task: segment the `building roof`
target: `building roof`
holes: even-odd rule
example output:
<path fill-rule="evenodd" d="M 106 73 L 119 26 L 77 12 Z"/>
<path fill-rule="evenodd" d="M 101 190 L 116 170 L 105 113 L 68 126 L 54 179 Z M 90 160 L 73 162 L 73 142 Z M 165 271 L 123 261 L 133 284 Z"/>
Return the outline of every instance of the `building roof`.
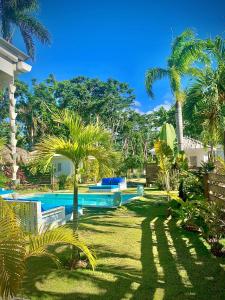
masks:
<path fill-rule="evenodd" d="M 28 55 L 21 51 L 17 48 L 5 40 L 6 39 L 0 38 L 0 49 L 1 47 L 4 51 L 5 49 L 5 53 L 9 52 L 11 54 L 17 57 L 19 61 L 26 61 L 29 57 Z"/>
<path fill-rule="evenodd" d="M 187 137 L 184 137 L 183 140 L 184 150 L 191 149 L 202 149 L 209 148 L 209 146 L 203 146 L 205 145 L 201 142 L 195 139 Z"/>
<path fill-rule="evenodd" d="M 204 146 L 204 144 L 202 142 L 192 138 L 187 137 L 183 137 L 183 141 L 184 151 L 186 150 L 195 149 L 206 149 L 210 147 L 208 146 Z M 150 152 L 153 156 L 155 154 L 155 150 L 153 147 L 150 151 Z"/>

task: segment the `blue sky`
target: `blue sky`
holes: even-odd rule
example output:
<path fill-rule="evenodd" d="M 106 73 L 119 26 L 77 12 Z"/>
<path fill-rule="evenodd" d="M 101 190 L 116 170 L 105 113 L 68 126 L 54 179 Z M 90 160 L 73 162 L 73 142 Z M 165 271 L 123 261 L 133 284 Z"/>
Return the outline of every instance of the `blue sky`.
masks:
<path fill-rule="evenodd" d="M 149 99 L 144 88 L 144 75 L 147 68 L 157 66 L 164 67 L 169 54 L 172 38 L 187 28 L 196 30 L 200 38 L 213 37 L 219 34 L 224 36 L 225 24 L 225 0 L 179 0 L 128 0 L 63 0 L 40 0 L 41 7 L 38 17 L 50 31 L 52 38 L 52 43 L 50 47 L 37 44 L 36 62 L 32 63 L 33 67 L 31 74 L 23 74 L 20 78 L 30 83 L 30 78 L 44 79 L 52 72 L 58 80 L 68 79 L 80 75 L 95 77 L 105 80 L 110 77 L 128 83 L 135 91 L 137 103 L 137 109 L 143 112 L 151 111 L 160 105 L 168 106 L 173 101 L 167 80 L 155 83 L 155 100 Z M 24 50 L 21 38 L 16 37 L 16 45 Z"/>

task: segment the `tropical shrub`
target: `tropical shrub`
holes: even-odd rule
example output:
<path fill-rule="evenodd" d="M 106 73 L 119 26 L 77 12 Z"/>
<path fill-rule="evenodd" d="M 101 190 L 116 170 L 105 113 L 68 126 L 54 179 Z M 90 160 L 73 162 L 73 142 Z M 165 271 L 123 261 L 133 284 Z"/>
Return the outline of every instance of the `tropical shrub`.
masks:
<path fill-rule="evenodd" d="M 68 177 L 66 174 L 62 174 L 57 177 L 58 180 L 59 190 L 64 190 L 66 188 L 66 184 Z"/>
<path fill-rule="evenodd" d="M 202 162 L 201 164 L 201 168 L 200 166 L 199 172 L 202 174 L 206 174 L 210 172 L 214 171 L 215 167 L 216 167 L 214 162 L 213 161 L 210 161 L 206 162 Z"/>
<path fill-rule="evenodd" d="M 202 235 L 211 246 L 211 251 L 214 255 L 219 256 L 225 256 L 225 250 L 220 242 L 221 239 L 225 237 L 225 208 L 221 204 L 213 202 L 209 202 L 204 200 L 194 200 L 185 202 L 178 197 L 173 197 L 169 203 L 169 208 L 168 210 L 169 214 L 178 219 L 178 224 L 184 228 L 190 231 L 195 231 L 201 233 Z"/>
<path fill-rule="evenodd" d="M 174 128 L 171 124 L 165 123 L 161 128 L 159 136 L 159 140 L 158 140 L 154 143 L 154 147 L 158 165 L 160 169 L 160 175 L 159 179 L 161 178 L 164 189 L 168 191 L 171 189 L 170 182 L 170 174 L 174 160 L 174 144 L 176 136 Z"/>
<path fill-rule="evenodd" d="M 70 245 L 77 249 L 84 252 L 92 267 L 94 268 L 95 264 L 95 259 L 93 255 L 84 243 L 80 241 L 70 228 L 63 226 L 50 230 L 38 235 L 26 235 L 23 231 L 19 220 L 15 213 L 16 205 L 0 199 L 0 278 L 0 299 L 10 299 L 14 297 L 18 294 L 23 279 L 26 272 L 26 262 L 30 257 L 35 256 L 41 257 L 46 256 L 50 258 L 59 265 L 59 259 L 49 250 L 49 246 L 58 245 Z M 26 209 L 25 205 L 23 209 Z"/>
<path fill-rule="evenodd" d="M 204 189 L 202 179 L 196 174 L 189 172 L 185 172 L 181 177 L 180 181 L 179 190 L 179 197 L 181 197 L 185 202 L 188 198 L 189 200 L 199 198 L 199 196 L 203 196 Z"/>
<path fill-rule="evenodd" d="M 8 183 L 12 182 L 11 181 L 12 175 L 12 170 L 11 166 L 4 166 L 4 170 L 3 168 L 4 175 L 8 178 Z M 24 172 L 20 167 L 17 172 L 17 180 L 18 178 L 21 183 L 26 183 L 27 181 L 27 180 L 26 176 Z"/>
<path fill-rule="evenodd" d="M 97 160 L 95 159 L 86 159 L 88 160 L 84 161 L 83 169 L 81 173 L 81 181 L 82 183 L 91 182 L 97 182 L 99 178 L 99 165 Z"/>
<path fill-rule="evenodd" d="M 3 172 L 0 172 L 0 186 L 1 188 L 6 186 L 9 181 L 9 178 L 6 176 L 5 175 Z"/>
<path fill-rule="evenodd" d="M 172 169 L 170 172 L 170 185 L 172 190 L 177 190 L 179 189 L 180 175 L 179 171 L 175 169 Z"/>
<path fill-rule="evenodd" d="M 208 202 L 207 205 L 207 209 L 203 210 L 202 213 L 206 226 L 202 229 L 203 235 L 210 245 L 211 247 L 211 251 L 214 255 L 219 256 L 225 255 L 225 248 L 223 251 L 223 246 L 220 242 L 221 239 L 225 237 L 225 210 L 224 205 L 214 202 Z"/>

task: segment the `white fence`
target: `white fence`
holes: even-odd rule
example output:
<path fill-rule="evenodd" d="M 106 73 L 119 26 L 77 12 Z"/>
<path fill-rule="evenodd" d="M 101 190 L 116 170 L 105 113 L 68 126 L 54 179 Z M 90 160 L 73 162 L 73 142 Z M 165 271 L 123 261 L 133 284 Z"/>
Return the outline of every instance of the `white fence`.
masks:
<path fill-rule="evenodd" d="M 13 208 L 15 212 L 20 218 L 22 227 L 23 227 L 24 231 L 31 233 L 35 233 L 36 234 L 41 232 L 47 228 L 51 228 L 56 227 L 60 225 L 65 224 L 66 220 L 65 211 L 65 206 L 58 207 L 42 212 L 41 209 L 41 202 L 27 201 L 23 201 L 7 201 L 12 204 Z"/>

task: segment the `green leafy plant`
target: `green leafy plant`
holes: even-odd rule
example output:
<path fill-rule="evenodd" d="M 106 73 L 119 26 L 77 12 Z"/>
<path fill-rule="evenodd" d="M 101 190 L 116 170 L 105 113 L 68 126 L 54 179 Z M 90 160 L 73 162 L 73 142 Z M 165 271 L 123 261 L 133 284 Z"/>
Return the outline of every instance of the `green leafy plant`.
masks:
<path fill-rule="evenodd" d="M 205 209 L 202 213 L 205 222 L 207 226 L 204 227 L 202 231 L 203 231 L 203 235 L 210 245 L 211 247 L 211 251 L 214 255 L 219 256 L 225 256 L 225 249 L 223 249 L 223 245 L 220 243 L 220 239 L 224 238 L 225 236 L 225 210 L 224 205 L 216 202 L 208 202 L 207 205 L 207 209 Z"/>
<path fill-rule="evenodd" d="M 33 160 L 34 165 L 41 166 L 44 170 L 52 164 L 52 160 L 55 154 L 59 154 L 68 158 L 74 164 L 73 201 L 73 223 L 74 231 L 76 231 L 78 227 L 78 182 L 80 175 L 81 167 L 88 158 L 90 156 L 97 160 L 101 174 L 108 174 L 116 167 L 119 154 L 113 150 L 112 137 L 110 132 L 103 127 L 103 125 L 98 122 L 93 124 L 85 125 L 80 116 L 77 115 L 68 110 L 65 110 L 60 113 L 54 115 L 54 120 L 68 131 L 68 137 L 48 136 L 44 137 L 41 142 L 36 145 Z"/>
<path fill-rule="evenodd" d="M 37 20 L 34 14 L 37 12 L 39 5 L 37 0 L 23 1 L 17 1 L 19 0 L 11 1 L 5 1 L 1 0 L 0 3 L 1 10 L 0 11 L 0 22 L 1 32 L 3 36 L 8 42 L 12 42 L 14 27 L 16 26 L 20 31 L 30 57 L 34 58 L 35 47 L 34 46 L 34 38 L 45 44 L 50 44 L 50 37 L 48 32 L 44 26 Z"/>
<path fill-rule="evenodd" d="M 17 204 L 8 203 L 7 201 L 0 199 L 0 278 L 0 297 L 3 299 L 10 299 L 14 297 L 18 294 L 22 281 L 26 273 L 26 262 L 30 257 L 35 256 L 39 257 L 46 256 L 53 260 L 56 264 L 60 264 L 58 258 L 49 250 L 49 246 L 58 245 L 71 245 L 79 249 L 84 252 L 93 269 L 96 262 L 93 255 L 84 243 L 80 241 L 70 228 L 63 226 L 50 230 L 38 235 L 27 235 L 24 233 L 19 220 L 15 213 L 16 207 Z"/>
<path fill-rule="evenodd" d="M 57 179 L 58 179 L 59 190 L 64 190 L 66 187 L 66 185 L 68 177 L 66 174 L 63 174 L 59 175 Z"/>
<path fill-rule="evenodd" d="M 6 177 L 4 173 L 0 171 L 0 187 L 5 187 L 8 182 L 11 180 L 7 177 L 7 175 Z"/>
<path fill-rule="evenodd" d="M 188 172 L 183 173 L 183 174 L 180 180 L 179 193 L 179 197 L 181 197 L 184 201 L 198 198 L 200 196 L 202 196 L 204 191 L 202 179 L 198 176 L 188 171 Z"/>
<path fill-rule="evenodd" d="M 196 38 L 194 32 L 188 29 L 183 32 L 182 34 L 175 38 L 173 42 L 170 56 L 168 59 L 166 68 L 152 68 L 147 70 L 145 78 L 145 83 L 147 91 L 150 97 L 154 96 L 152 89 L 153 84 L 156 80 L 160 80 L 165 77 L 169 78 L 171 89 L 175 99 L 176 103 L 176 125 L 178 144 L 178 149 L 183 151 L 183 129 L 182 110 L 182 106 L 184 102 L 185 98 L 185 94 L 182 88 L 181 80 L 184 75 L 195 75 L 199 73 L 199 70 L 193 65 L 196 61 L 203 60 L 204 57 L 202 49 L 202 44 Z"/>

